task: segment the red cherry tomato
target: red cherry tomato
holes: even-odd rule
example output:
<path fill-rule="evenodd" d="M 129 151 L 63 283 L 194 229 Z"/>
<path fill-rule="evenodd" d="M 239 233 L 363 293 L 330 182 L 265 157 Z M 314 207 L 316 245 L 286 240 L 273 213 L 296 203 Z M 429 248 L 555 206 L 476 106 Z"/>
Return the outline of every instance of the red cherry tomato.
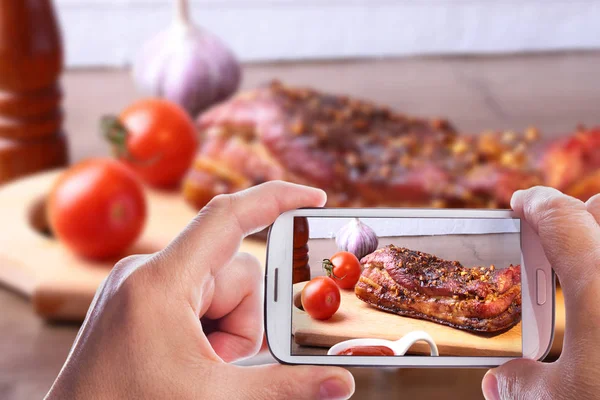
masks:
<path fill-rule="evenodd" d="M 303 308 L 311 317 L 320 320 L 324 320 L 329 318 L 338 310 L 341 299 L 339 288 L 331 278 L 324 276 L 315 277 L 305 285 L 301 294 L 301 300 Z"/>
<path fill-rule="evenodd" d="M 107 116 L 103 121 L 105 135 L 113 145 L 115 153 L 119 159 L 138 174 L 144 181 L 153 186 L 162 187 L 174 186 L 178 184 L 191 165 L 198 146 L 197 133 L 193 120 L 181 107 L 171 102 L 162 99 L 150 98 L 135 103 L 124 109 L 117 119 Z"/>
<path fill-rule="evenodd" d="M 76 253 L 85 257 L 99 259 L 119 255 L 138 238 L 144 226 L 146 214 L 146 204 L 142 186 L 135 175 L 119 162 L 109 159 L 97 159 L 85 161 L 72 167 L 59 177 L 49 196 L 47 205 L 49 223 L 55 236 Z"/>
<path fill-rule="evenodd" d="M 360 263 L 358 259 L 353 253 L 342 251 L 335 254 L 328 260 L 323 260 L 323 265 L 329 277 L 331 277 L 340 288 L 345 289 L 353 289 L 358 281 L 362 272 Z"/>

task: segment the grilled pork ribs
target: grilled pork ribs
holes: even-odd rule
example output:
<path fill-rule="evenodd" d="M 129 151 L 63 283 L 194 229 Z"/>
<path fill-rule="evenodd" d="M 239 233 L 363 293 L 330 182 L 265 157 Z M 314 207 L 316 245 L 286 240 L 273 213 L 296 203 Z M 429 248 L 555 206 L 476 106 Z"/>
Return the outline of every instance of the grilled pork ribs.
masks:
<path fill-rule="evenodd" d="M 537 131 L 531 129 L 522 134 L 511 132 L 498 133 L 490 132 L 475 136 L 459 135 L 448 121 L 420 119 L 393 112 L 388 108 L 343 96 L 330 95 L 310 89 L 288 87 L 277 81 L 266 86 L 243 93 L 201 115 L 197 123 L 202 134 L 200 151 L 184 183 L 184 197 L 199 209 L 217 194 L 234 192 L 265 181 L 280 179 L 319 187 L 328 192 L 328 206 L 423 206 L 446 207 L 508 207 L 513 191 L 542 183 L 542 174 L 532 166 L 528 150 L 537 137 Z"/>
<path fill-rule="evenodd" d="M 521 298 L 520 265 L 497 270 L 494 266 L 484 267 L 466 268 L 456 261 L 447 261 L 430 254 L 389 245 L 366 256 L 361 260 L 364 269 L 355 289 L 357 297 L 367 303 L 382 310 L 402 315 L 431 321 L 463 330 L 479 332 L 495 332 L 507 329 L 518 323 L 521 317 Z"/>

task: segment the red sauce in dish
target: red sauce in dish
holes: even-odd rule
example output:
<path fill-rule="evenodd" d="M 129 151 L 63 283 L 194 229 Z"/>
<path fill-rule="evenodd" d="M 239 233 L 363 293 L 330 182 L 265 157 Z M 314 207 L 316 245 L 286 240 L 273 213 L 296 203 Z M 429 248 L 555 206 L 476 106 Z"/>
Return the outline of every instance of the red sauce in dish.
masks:
<path fill-rule="evenodd" d="M 367 356 L 393 356 L 394 354 L 393 350 L 388 347 L 384 346 L 357 346 L 355 347 L 351 347 L 338 353 L 338 355 L 344 355 Z"/>

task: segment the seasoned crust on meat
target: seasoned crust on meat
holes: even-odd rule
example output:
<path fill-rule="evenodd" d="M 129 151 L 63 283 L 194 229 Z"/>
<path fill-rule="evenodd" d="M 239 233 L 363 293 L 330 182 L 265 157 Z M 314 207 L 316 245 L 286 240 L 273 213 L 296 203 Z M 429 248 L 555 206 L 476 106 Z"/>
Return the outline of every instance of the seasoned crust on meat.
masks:
<path fill-rule="evenodd" d="M 496 133 L 475 136 L 459 135 L 447 120 L 419 118 L 395 112 L 386 107 L 349 97 L 329 94 L 306 88 L 291 87 L 275 82 L 266 86 L 243 93 L 203 114 L 198 121 L 202 144 L 194 164 L 184 183 L 184 196 L 199 209 L 216 194 L 234 192 L 265 181 L 278 179 L 320 187 L 328 193 L 328 206 L 424 206 L 447 207 L 507 207 L 513 191 L 541 183 L 539 173 L 529 167 L 525 139 L 517 135 L 509 140 Z"/>
<path fill-rule="evenodd" d="M 521 313 L 521 298 L 520 265 L 512 266 L 496 270 L 495 266 L 466 268 L 456 261 L 447 261 L 426 253 L 390 245 L 366 256 L 361 260 L 364 270 L 355 288 L 357 297 L 369 304 L 386 311 L 407 316 L 429 320 L 460 329 L 481 332 L 495 332 L 509 328 L 520 321 Z"/>

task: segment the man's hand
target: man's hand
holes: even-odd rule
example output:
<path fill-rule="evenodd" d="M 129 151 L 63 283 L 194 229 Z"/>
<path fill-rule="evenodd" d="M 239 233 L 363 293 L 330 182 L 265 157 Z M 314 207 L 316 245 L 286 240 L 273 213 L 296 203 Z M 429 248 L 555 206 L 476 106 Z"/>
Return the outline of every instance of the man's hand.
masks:
<path fill-rule="evenodd" d="M 594 196 L 585 203 L 565 195 L 554 189 L 542 187 L 536 187 L 525 191 L 519 191 L 514 194 L 511 204 L 514 211 L 528 222 L 538 234 L 547 257 L 560 280 L 565 299 L 566 317 L 566 327 L 562 354 L 555 363 L 542 363 L 524 359 L 512 361 L 489 371 L 483 379 L 482 387 L 486 400 L 511 399 L 587 399 L 600 398 L 600 280 L 600 195 Z"/>
<path fill-rule="evenodd" d="M 47 398 L 115 398 L 276 399 L 332 399 L 347 398 L 354 392 L 354 382 L 351 374 L 344 369 L 329 367 L 271 365 L 245 368 L 227 363 L 257 354 L 263 340 L 263 274 L 259 262 L 249 255 L 236 254 L 243 237 L 269 225 L 283 212 L 301 207 L 322 206 L 325 202 L 325 195 L 322 191 L 282 182 L 270 182 L 236 194 L 215 197 L 168 247 L 156 254 L 131 256 L 119 262 L 98 291 L 67 360 Z"/>

